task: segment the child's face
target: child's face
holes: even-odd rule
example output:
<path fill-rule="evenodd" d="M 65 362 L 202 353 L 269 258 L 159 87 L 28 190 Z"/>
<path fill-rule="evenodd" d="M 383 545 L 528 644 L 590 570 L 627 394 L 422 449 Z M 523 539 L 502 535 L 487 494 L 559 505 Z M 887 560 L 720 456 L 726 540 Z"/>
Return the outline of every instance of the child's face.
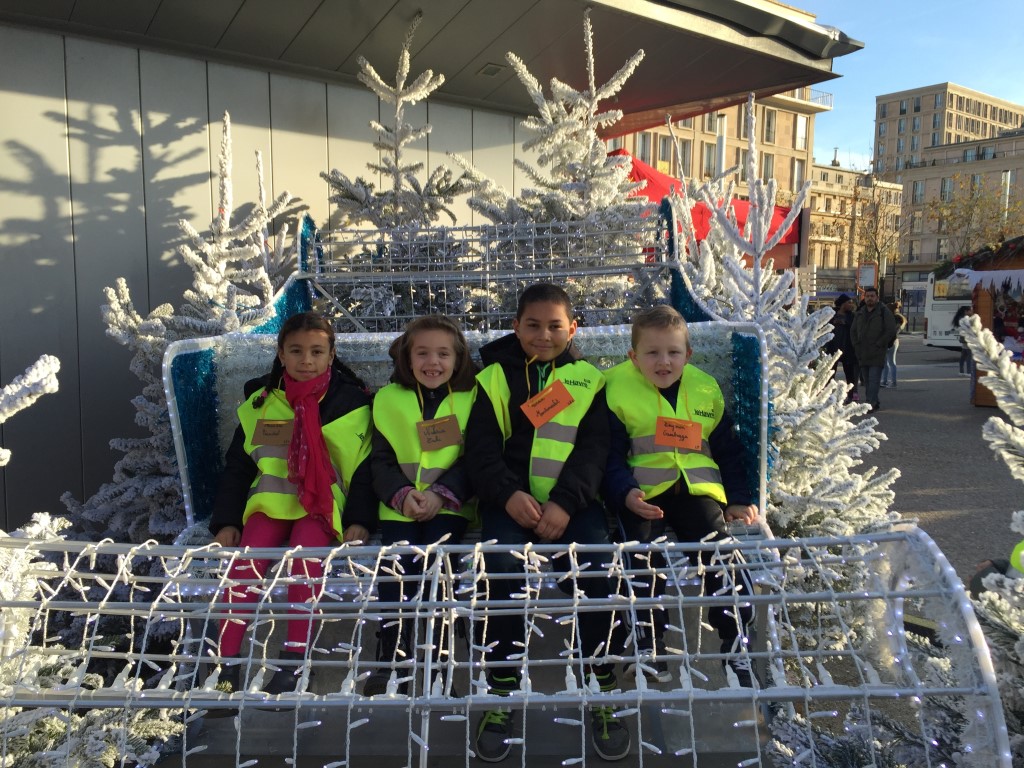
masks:
<path fill-rule="evenodd" d="M 544 362 L 553 361 L 567 348 L 577 329 L 577 322 L 570 319 L 563 304 L 541 301 L 528 304 L 524 309 L 521 317 L 513 321 L 513 328 L 525 353 L 531 358 Z"/>
<path fill-rule="evenodd" d="M 447 383 L 452 378 L 457 358 L 454 343 L 451 333 L 437 329 L 419 331 L 414 335 L 410 348 L 410 366 L 417 382 L 422 386 L 432 389 Z"/>
<path fill-rule="evenodd" d="M 307 381 L 324 373 L 330 366 L 334 356 L 328 334 L 322 330 L 300 330 L 289 333 L 278 353 L 278 357 L 286 372 L 296 381 Z"/>
<path fill-rule="evenodd" d="M 669 387 L 681 378 L 683 369 L 690 357 L 691 352 L 688 348 L 688 336 L 684 328 L 646 328 L 641 331 L 636 348 L 629 351 L 629 357 L 646 379 L 660 389 Z"/>

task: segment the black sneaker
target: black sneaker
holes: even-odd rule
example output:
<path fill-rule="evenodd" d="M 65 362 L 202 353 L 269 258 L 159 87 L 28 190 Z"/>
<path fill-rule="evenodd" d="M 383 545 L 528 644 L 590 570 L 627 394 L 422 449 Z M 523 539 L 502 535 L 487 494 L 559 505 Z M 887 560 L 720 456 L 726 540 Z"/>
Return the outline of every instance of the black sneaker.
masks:
<path fill-rule="evenodd" d="M 723 669 L 726 673 L 727 681 L 729 676 L 728 672 L 731 670 L 735 676 L 740 687 L 749 688 L 757 688 L 761 687 L 757 683 L 757 677 L 752 667 L 751 660 L 745 656 L 734 656 L 728 659 L 722 661 Z"/>
<path fill-rule="evenodd" d="M 241 689 L 241 676 L 242 664 L 240 658 L 235 657 L 234 663 L 228 664 L 227 659 L 222 663 L 221 670 L 217 683 L 214 688 L 215 691 L 225 694 L 233 694 Z M 208 710 L 207 718 L 222 718 L 235 715 L 238 711 L 237 706 L 218 708 Z"/>
<path fill-rule="evenodd" d="M 655 641 L 653 650 L 649 639 L 645 638 L 638 639 L 637 660 L 630 662 L 625 666 L 624 674 L 630 677 L 635 677 L 638 671 L 642 672 L 648 678 L 662 683 L 671 681 L 672 677 L 665 659 L 666 655 L 663 642 L 659 639 Z"/>
<path fill-rule="evenodd" d="M 397 625 L 381 626 L 377 634 L 378 640 L 376 654 L 377 662 L 393 665 L 389 667 L 379 667 L 372 672 L 364 684 L 363 695 L 367 697 L 377 696 L 386 694 L 392 674 L 395 670 L 393 666 L 400 656 L 399 649 L 404 657 L 406 645 L 404 637 L 400 637 Z M 404 696 L 408 690 L 408 682 L 403 682 L 398 685 L 398 692 Z"/>
<path fill-rule="evenodd" d="M 276 695 L 295 692 L 298 683 L 304 666 L 287 665 L 276 671 L 271 678 L 264 686 L 264 691 L 269 694 Z M 305 653 L 290 651 L 280 651 L 279 658 L 283 661 L 304 661 Z M 308 678 L 312 679 L 313 675 L 312 669 Z"/>
<path fill-rule="evenodd" d="M 505 760 L 511 752 L 511 745 L 508 741 L 513 737 L 514 723 L 513 713 L 509 709 L 500 708 L 484 712 L 478 725 L 475 741 L 475 751 L 478 758 L 486 762 L 499 762 Z"/>
<path fill-rule="evenodd" d="M 617 709 L 610 706 L 597 706 L 590 708 L 591 722 L 591 739 L 595 752 L 603 759 L 607 761 L 617 761 L 623 759 L 629 752 L 631 745 L 631 737 L 629 731 L 616 715 Z"/>

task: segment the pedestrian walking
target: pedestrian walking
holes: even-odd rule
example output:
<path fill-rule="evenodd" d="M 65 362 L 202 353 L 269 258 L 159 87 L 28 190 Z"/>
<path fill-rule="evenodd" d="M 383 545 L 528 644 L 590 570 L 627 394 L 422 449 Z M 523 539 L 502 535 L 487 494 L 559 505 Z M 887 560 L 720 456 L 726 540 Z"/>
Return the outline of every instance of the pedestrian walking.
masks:
<path fill-rule="evenodd" d="M 865 378 L 865 401 L 871 405 L 871 412 L 876 412 L 880 407 L 878 392 L 888 347 L 895 340 L 897 333 L 896 320 L 889 308 L 880 303 L 877 288 L 869 287 L 864 290 L 864 304 L 855 312 L 851 330 L 851 335 L 859 366 Z"/>

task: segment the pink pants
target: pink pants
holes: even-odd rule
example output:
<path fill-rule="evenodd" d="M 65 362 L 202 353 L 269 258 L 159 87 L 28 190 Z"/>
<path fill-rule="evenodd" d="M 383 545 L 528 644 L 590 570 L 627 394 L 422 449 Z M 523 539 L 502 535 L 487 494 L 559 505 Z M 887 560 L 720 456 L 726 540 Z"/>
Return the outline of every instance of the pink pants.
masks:
<path fill-rule="evenodd" d="M 288 546 L 319 547 L 331 546 L 336 543 L 334 536 L 326 531 L 319 522 L 308 516 L 295 520 L 277 520 L 257 511 L 245 522 L 239 546 L 258 548 L 280 547 L 287 542 Z M 288 601 L 295 604 L 307 603 L 323 591 L 319 587 L 314 594 L 313 581 L 321 578 L 323 574 L 322 562 L 316 559 L 294 559 L 291 564 L 291 575 L 304 579 L 305 583 L 290 584 L 287 591 Z M 283 650 L 304 652 L 309 641 L 313 623 L 313 612 L 293 609 L 290 613 L 309 617 L 306 621 L 291 619 L 287 621 L 287 641 Z M 221 624 L 220 656 L 237 656 L 249 621 L 223 620 Z M 264 579 L 270 561 L 265 559 L 238 559 L 231 567 L 227 578 L 234 580 Z M 251 584 L 227 588 L 227 602 L 240 604 L 238 609 L 232 609 L 231 613 L 250 615 L 253 611 L 252 605 L 259 602 L 259 595 L 251 589 Z"/>

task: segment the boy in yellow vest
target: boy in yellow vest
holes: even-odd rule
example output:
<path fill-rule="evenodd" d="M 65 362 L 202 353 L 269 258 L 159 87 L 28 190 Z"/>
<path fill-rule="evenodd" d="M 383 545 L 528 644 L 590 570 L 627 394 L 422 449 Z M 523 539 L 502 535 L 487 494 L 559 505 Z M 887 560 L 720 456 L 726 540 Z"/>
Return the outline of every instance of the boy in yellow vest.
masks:
<path fill-rule="evenodd" d="M 688 363 L 692 352 L 685 320 L 675 309 L 662 305 L 635 316 L 629 360 L 606 371 L 606 395 L 609 408 L 610 449 L 603 487 L 604 499 L 617 514 L 625 541 L 651 542 L 671 526 L 679 542 L 697 542 L 710 535 L 725 536 L 727 522 L 738 521 L 750 524 L 757 520 L 756 492 L 750 488 L 742 461 L 742 450 L 725 409 L 721 389 L 712 377 Z M 724 667 L 731 668 L 741 686 L 755 686 L 748 657 L 735 654 L 746 641 L 744 630 L 750 619 L 750 605 L 740 607 L 738 616 L 724 607 L 712 607 L 707 620 L 718 630 Z M 640 617 L 635 628 L 640 662 L 660 681 L 671 679 L 659 648 L 668 618 L 660 608 Z M 717 569 L 705 570 L 704 595 L 716 594 L 725 586 Z M 660 596 L 665 590 L 664 579 L 652 578 L 652 596 Z M 660 557 L 651 561 L 651 567 L 665 566 Z"/>
<path fill-rule="evenodd" d="M 597 499 L 607 457 L 608 427 L 601 372 L 580 357 L 572 342 L 577 327 L 570 298 L 559 286 L 535 283 L 522 293 L 513 327 L 515 332 L 481 348 L 484 370 L 477 376 L 478 390 L 466 430 L 464 463 L 478 496 L 483 539 L 510 545 L 508 552 L 487 554 L 485 563 L 488 573 L 522 573 L 522 561 L 511 553 L 529 542 L 599 544 L 610 541 L 604 509 Z M 479 632 L 478 645 L 495 645 L 484 657 L 491 693 L 507 694 L 519 689 L 521 661 L 509 657 L 521 652 L 527 639 L 523 615 L 490 616 Z M 514 730 L 513 713 L 506 707 L 485 712 L 477 727 L 474 747 L 477 757 L 490 763 L 504 760 L 510 752 Z M 595 750 L 605 760 L 619 760 L 629 753 L 631 736 L 612 706 L 591 708 L 591 737 Z M 603 645 L 606 654 L 613 615 L 610 611 L 580 611 L 579 624 L 583 657 L 593 657 Z M 510 600 L 524 589 L 521 579 L 491 579 L 488 584 L 490 600 Z M 607 599 L 612 591 L 610 579 L 579 578 L 579 586 L 590 599 Z M 596 663 L 587 667 L 604 691 L 618 686 L 612 665 Z M 591 565 L 601 572 L 599 558 Z"/>

